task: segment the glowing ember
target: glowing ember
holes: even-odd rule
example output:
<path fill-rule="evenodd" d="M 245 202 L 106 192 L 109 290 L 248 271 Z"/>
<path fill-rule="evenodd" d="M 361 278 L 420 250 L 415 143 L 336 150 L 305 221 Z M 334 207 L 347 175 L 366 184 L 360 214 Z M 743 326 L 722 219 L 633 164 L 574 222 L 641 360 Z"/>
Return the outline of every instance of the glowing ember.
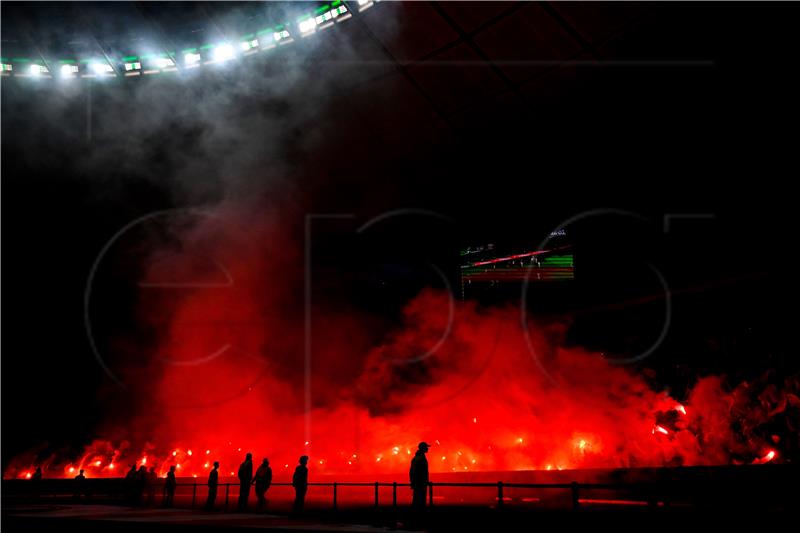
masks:
<path fill-rule="evenodd" d="M 190 457 L 191 456 L 193 455 L 192 450 L 188 450 L 187 453 Z"/>
<path fill-rule="evenodd" d="M 767 462 L 772 460 L 776 457 L 776 453 L 773 449 L 773 451 L 768 452 L 764 458 L 765 462 Z"/>
<path fill-rule="evenodd" d="M 212 450 L 206 450 L 206 455 L 210 455 L 211 451 Z"/>

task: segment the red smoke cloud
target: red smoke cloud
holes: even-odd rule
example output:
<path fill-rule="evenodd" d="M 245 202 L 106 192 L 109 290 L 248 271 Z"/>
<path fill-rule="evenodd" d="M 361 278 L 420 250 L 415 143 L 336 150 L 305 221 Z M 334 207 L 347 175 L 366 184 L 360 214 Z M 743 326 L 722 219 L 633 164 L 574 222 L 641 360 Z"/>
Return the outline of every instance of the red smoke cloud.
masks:
<path fill-rule="evenodd" d="M 133 462 L 156 466 L 163 476 L 170 464 L 179 464 L 179 474 L 204 476 L 209 464 L 219 459 L 224 475 L 235 469 L 246 451 L 269 457 L 277 471 L 294 465 L 299 454 L 309 454 L 316 473 L 404 473 L 419 440 L 431 442 L 431 472 L 723 464 L 781 461 L 780 437 L 763 429 L 771 419 L 797 407 L 798 381 L 792 377 L 780 388 L 744 384 L 728 392 L 719 377 L 700 378 L 683 403 L 653 388 L 630 368 L 611 364 L 600 355 L 558 345 L 559 329 L 527 323 L 535 351 L 526 344 L 517 306 L 484 309 L 471 302 L 457 302 L 451 317 L 449 294 L 434 290 L 421 291 L 404 309 L 402 321 L 392 325 L 377 343 L 373 341 L 375 320 L 350 306 L 313 295 L 311 414 L 305 414 L 304 311 L 302 238 L 294 239 L 276 219 L 257 222 L 224 212 L 180 233 L 180 246 L 155 246 L 140 284 L 140 323 L 159 331 L 152 351 L 121 373 L 139 410 L 131 420 L 111 419 L 80 457 L 51 457 L 47 469 L 71 477 L 70 469 L 85 468 L 90 477 L 121 475 Z M 31 464 L 21 457 L 6 472 L 7 477 L 25 475 Z M 553 378 L 543 375 L 534 355 Z"/>

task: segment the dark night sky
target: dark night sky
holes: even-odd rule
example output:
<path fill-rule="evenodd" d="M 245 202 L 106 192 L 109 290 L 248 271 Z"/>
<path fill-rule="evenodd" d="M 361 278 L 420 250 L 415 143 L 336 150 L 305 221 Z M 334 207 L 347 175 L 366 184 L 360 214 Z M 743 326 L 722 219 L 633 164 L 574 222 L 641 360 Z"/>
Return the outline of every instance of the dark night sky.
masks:
<path fill-rule="evenodd" d="M 646 223 L 603 218 L 575 228 L 575 240 L 584 251 L 584 281 L 570 294 L 567 308 L 586 308 L 651 295 L 655 287 L 641 271 L 645 261 L 657 264 L 676 291 L 674 330 L 653 364 L 665 368 L 680 362 L 698 369 L 741 373 L 775 366 L 797 370 L 792 337 L 797 277 L 792 270 L 796 201 L 790 177 L 797 174 L 795 127 L 798 121 L 796 5 L 651 4 L 606 45 L 594 44 L 593 24 L 603 27 L 595 7 L 571 5 L 568 17 L 590 43 L 569 57 L 579 61 L 601 58 L 607 66 L 537 67 L 524 75 L 459 64 L 379 69 L 384 63 L 325 62 L 336 49 L 359 61 L 374 60 L 372 53 L 421 54 L 422 30 L 439 8 L 376 5 L 370 17 L 396 17 L 392 32 L 375 20 L 354 20 L 280 53 L 272 63 L 254 62 L 193 76 L 74 84 L 7 78 L 2 79 L 3 269 L 2 407 L 4 463 L 16 452 L 40 442 L 69 443 L 87 437 L 102 413 L 97 393 L 106 379 L 89 351 L 83 324 L 83 293 L 89 269 L 103 243 L 129 220 L 157 209 L 213 205 L 225 199 L 281 208 L 287 214 L 288 232 L 301 240 L 303 216 L 309 212 L 348 212 L 363 221 L 392 209 L 415 207 L 441 212 L 455 219 L 455 230 L 438 232 L 411 225 L 371 241 L 375 255 L 396 261 L 396 249 L 421 250 L 452 272 L 458 245 L 488 241 L 537 244 L 557 223 L 587 209 L 612 207 L 641 213 Z M 602 349 L 624 351 L 643 339 L 624 340 L 613 327 L 614 317 L 598 314 L 575 327 L 570 341 Z M 47 21 L 48 5 L 4 6 L 3 33 L 24 19 L 39 33 Z M 517 56 L 526 31 L 509 27 L 505 47 L 472 38 L 497 65 Z M 669 236 L 661 232 L 665 213 L 711 213 L 715 218 L 675 221 Z M 625 65 L 623 61 L 656 59 L 684 64 Z M 509 81 L 510 89 L 494 89 L 489 75 Z M 536 37 L 542 43 L 558 42 L 561 36 L 546 32 Z M 214 6 L 218 17 L 237 5 Z M 91 99 L 91 136 L 86 128 Z"/>

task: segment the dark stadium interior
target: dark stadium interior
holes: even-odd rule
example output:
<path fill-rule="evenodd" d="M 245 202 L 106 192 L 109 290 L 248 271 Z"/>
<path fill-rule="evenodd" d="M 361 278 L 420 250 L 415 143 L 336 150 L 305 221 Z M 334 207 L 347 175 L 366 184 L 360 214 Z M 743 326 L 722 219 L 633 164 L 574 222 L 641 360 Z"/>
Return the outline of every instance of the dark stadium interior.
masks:
<path fill-rule="evenodd" d="M 303 318 L 315 317 L 314 347 L 323 354 L 326 388 L 305 406 L 328 408 L 345 400 L 371 416 L 396 416 L 411 389 L 436 381 L 439 370 L 410 365 L 382 383 L 393 390 L 380 394 L 364 375 L 352 386 L 345 375 L 364 362 L 348 352 L 392 344 L 394 329 L 430 286 L 484 317 L 497 306 L 521 310 L 543 327 L 543 340 L 554 350 L 595 352 L 637 376 L 648 388 L 687 404 L 699 379 L 716 375 L 727 392 L 744 383 L 783 395 L 782 412 L 752 431 L 773 449 L 729 446 L 725 461 L 682 458 L 619 462 L 620 472 L 588 477 L 615 484 L 641 467 L 667 468 L 649 479 L 673 476 L 672 467 L 720 466 L 696 475 L 711 487 L 776 487 L 772 503 L 747 499 L 755 507 L 789 510 L 783 486 L 800 456 L 797 392 L 774 392 L 798 383 L 794 258 L 797 97 L 797 6 L 790 3 L 576 2 L 444 2 L 343 2 L 348 17 L 304 37 L 297 30 L 305 12 L 329 10 L 331 2 L 1 2 L 3 75 L 2 88 L 3 262 L 3 496 L 23 488 L 32 468 L 49 458 L 54 478 L 66 477 L 99 438 L 138 443 L 158 421 L 162 374 L 153 374 L 153 360 L 139 356 L 162 342 L 154 323 L 176 303 L 145 299 L 132 279 L 146 279 L 146 242 L 181 251 L 172 230 L 196 223 L 182 219 L 168 229 L 137 228 L 121 253 L 104 249 L 130 222 L 169 210 L 226 220 L 224 241 L 252 236 L 274 255 L 256 287 L 275 294 L 284 335 L 269 339 L 268 350 L 283 354 L 271 369 L 289 389 L 302 390 Z M 231 41 L 286 21 L 294 42 L 188 69 L 183 50 L 211 51 L 204 44 Z M 311 481 L 407 482 L 407 464 L 395 473 L 373 465 L 350 471 L 318 450 L 311 453 Z M 519 456 L 506 454 L 468 480 L 477 482 L 562 483 L 582 479 L 538 472 L 544 463 L 509 467 Z M 177 68 L 126 77 L 125 58 L 162 52 Z M 103 58 L 112 66 L 106 79 L 80 60 L 73 80 L 58 75 L 67 58 Z M 683 429 L 674 413 L 660 414 L 653 432 Z M 435 446 L 430 466 L 433 482 L 468 479 L 437 468 Z M 519 508 L 496 522 L 512 529 L 528 518 Z M 384 524 L 395 518 L 360 518 L 356 511 L 343 520 Z M 274 464 L 277 482 L 287 481 L 282 454 Z M 598 461 L 568 465 L 565 471 L 608 466 Z M 557 356 L 544 351 L 542 371 L 555 368 Z M 313 272 L 315 304 L 303 298 Z M 632 525 L 648 521 L 635 513 L 621 516 Z M 203 397 L 203 382 L 193 384 L 190 396 Z M 716 500 L 729 514 L 736 498 Z M 475 403 L 455 398 L 452 412 Z M 320 217 L 309 242 L 309 216 Z M 734 434 L 747 423 L 731 415 Z M 143 320 L 142 304 L 158 310 Z M 475 521 L 490 527 L 493 514 Z M 34 528 L 18 517 L 11 525 Z M 178 439 L 158 446 L 187 446 Z M 38 63 L 50 72 L 32 75 Z M 203 418 L 199 407 L 185 416 Z M 364 436 L 364 447 L 381 440 Z"/>

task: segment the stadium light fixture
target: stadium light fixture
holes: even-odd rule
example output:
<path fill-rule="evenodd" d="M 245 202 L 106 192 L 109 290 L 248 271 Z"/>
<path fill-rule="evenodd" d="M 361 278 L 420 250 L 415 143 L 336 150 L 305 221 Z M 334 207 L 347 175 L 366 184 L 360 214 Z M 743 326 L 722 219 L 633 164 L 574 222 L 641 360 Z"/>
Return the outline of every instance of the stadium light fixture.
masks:
<path fill-rule="evenodd" d="M 48 73 L 48 69 L 44 66 L 36 64 L 32 64 L 31 66 L 30 64 L 29 71 L 30 75 L 34 77 L 38 77 L 39 75 Z"/>
<path fill-rule="evenodd" d="M 122 58 L 122 59 L 126 73 L 134 74 L 141 70 L 142 66 L 137 56 L 130 56 Z"/>
<path fill-rule="evenodd" d="M 281 44 L 285 44 L 291 41 L 289 32 L 284 29 L 273 32 L 273 38 L 276 43 Z"/>
<path fill-rule="evenodd" d="M 259 42 L 257 38 L 252 38 L 241 42 L 240 46 L 243 52 L 247 52 L 254 49 L 258 48 Z"/>
<path fill-rule="evenodd" d="M 171 58 L 163 57 L 157 57 L 154 61 L 155 65 L 160 69 L 164 69 L 176 66 L 174 62 Z"/>
<path fill-rule="evenodd" d="M 201 59 L 201 55 L 195 51 L 189 51 L 184 53 L 184 61 L 187 67 L 194 67 L 199 66 Z"/>
<path fill-rule="evenodd" d="M 77 65 L 71 64 L 62 64 L 60 70 L 61 76 L 64 78 L 72 78 L 76 76 L 79 70 Z"/>
<path fill-rule="evenodd" d="M 231 59 L 235 56 L 235 52 L 233 47 L 230 44 L 224 43 L 216 46 L 213 50 L 213 57 L 215 61 L 219 62 L 223 62 Z"/>
<path fill-rule="evenodd" d="M 316 27 L 316 22 L 314 18 L 310 17 L 305 19 L 298 22 L 298 28 L 303 36 L 307 35 L 315 31 Z"/>
<path fill-rule="evenodd" d="M 113 73 L 113 68 L 108 63 L 98 62 L 94 62 L 90 64 L 91 71 L 96 75 L 104 75 Z"/>

